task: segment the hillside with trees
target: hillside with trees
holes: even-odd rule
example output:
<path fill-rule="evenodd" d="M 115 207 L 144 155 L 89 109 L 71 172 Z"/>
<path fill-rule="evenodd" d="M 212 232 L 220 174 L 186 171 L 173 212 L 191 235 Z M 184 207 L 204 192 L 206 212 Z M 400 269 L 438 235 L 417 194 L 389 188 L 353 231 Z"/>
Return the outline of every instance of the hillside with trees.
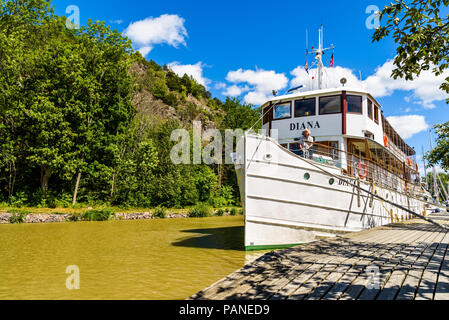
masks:
<path fill-rule="evenodd" d="M 66 29 L 66 18 L 55 15 L 49 0 L 0 0 L 0 201 L 9 205 L 46 207 L 105 204 L 132 207 L 183 207 L 205 202 L 217 207 L 238 204 L 238 188 L 232 166 L 202 165 L 174 165 L 169 158 L 173 143 L 170 139 L 171 132 L 179 127 L 192 131 L 192 121 L 201 121 L 203 128 L 233 129 L 237 128 L 248 129 L 260 116 L 259 111 L 252 106 L 230 98 L 223 102 L 211 96 L 206 88 L 187 75 L 180 77 L 166 67 L 145 59 L 132 49 L 131 42 L 120 33 L 101 22 L 90 21 L 79 29 Z"/>

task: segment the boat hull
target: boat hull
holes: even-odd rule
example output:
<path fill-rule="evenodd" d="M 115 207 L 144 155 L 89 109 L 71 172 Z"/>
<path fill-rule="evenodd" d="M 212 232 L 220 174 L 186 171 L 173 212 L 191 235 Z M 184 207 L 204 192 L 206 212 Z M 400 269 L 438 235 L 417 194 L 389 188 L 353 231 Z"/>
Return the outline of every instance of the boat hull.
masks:
<path fill-rule="evenodd" d="M 425 214 L 426 208 L 425 202 L 401 193 L 397 190 L 390 189 L 343 176 L 339 168 L 307 160 L 296 155 L 283 148 L 272 139 L 260 135 L 246 134 L 245 139 L 244 162 L 237 171 L 238 179 L 245 211 L 245 246 L 247 250 L 287 247 L 310 242 L 323 237 L 329 237 L 350 232 L 355 232 L 413 218 L 409 213 L 361 191 L 352 185 L 359 183 L 361 188 L 375 192 L 382 197 L 416 212 Z"/>

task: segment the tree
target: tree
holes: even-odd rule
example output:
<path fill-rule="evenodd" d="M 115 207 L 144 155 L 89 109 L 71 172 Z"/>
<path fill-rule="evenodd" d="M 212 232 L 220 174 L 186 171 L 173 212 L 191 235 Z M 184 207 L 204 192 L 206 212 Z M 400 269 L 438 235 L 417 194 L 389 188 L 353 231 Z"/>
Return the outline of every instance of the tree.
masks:
<path fill-rule="evenodd" d="M 448 61 L 449 53 L 449 15 L 443 16 L 442 9 L 449 5 L 449 0 L 395 0 L 391 4 L 384 7 L 380 14 L 380 21 L 385 23 L 377 28 L 373 36 L 373 41 L 379 41 L 391 35 L 398 45 L 397 50 L 397 54 L 394 60 L 395 69 L 392 74 L 393 78 L 403 77 L 407 80 L 411 80 L 422 72 L 431 68 L 435 75 L 440 75 L 443 71 L 449 67 Z M 449 93 L 449 76 L 440 88 Z"/>
<path fill-rule="evenodd" d="M 430 166 L 440 165 L 444 170 L 449 171 L 449 122 L 442 124 L 436 125 L 435 128 L 437 135 L 436 141 L 437 143 L 436 147 L 428 153 L 426 154 L 426 158 Z"/>

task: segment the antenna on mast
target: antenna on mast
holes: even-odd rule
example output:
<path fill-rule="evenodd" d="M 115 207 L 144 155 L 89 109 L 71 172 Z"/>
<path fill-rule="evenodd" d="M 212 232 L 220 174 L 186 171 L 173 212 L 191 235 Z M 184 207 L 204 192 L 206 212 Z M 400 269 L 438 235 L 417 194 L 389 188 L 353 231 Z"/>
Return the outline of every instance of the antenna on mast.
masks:
<path fill-rule="evenodd" d="M 315 57 L 317 65 L 318 77 L 318 89 L 322 89 L 323 87 L 323 64 L 322 57 L 324 53 L 325 55 L 325 51 L 332 49 L 333 51 L 334 47 L 332 44 L 330 48 L 323 48 L 323 40 L 324 36 L 323 31 L 323 26 L 322 24 L 319 30 L 319 40 L 318 49 L 313 49 L 312 47 L 312 53 L 315 53 Z"/>

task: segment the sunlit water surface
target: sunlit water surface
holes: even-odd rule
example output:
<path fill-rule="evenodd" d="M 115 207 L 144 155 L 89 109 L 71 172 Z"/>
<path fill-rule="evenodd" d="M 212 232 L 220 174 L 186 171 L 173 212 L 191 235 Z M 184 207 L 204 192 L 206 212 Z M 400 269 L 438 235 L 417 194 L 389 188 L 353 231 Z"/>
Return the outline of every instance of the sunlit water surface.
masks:
<path fill-rule="evenodd" d="M 243 251 L 244 223 L 243 217 L 215 217 L 200 219 L 180 219 L 42 224 L 0 225 L 0 299 L 184 299 L 231 273 L 262 253 L 247 254 Z M 71 275 L 65 273 L 68 265 L 78 266 L 80 273 L 80 290 L 67 290 L 66 279 Z"/>

